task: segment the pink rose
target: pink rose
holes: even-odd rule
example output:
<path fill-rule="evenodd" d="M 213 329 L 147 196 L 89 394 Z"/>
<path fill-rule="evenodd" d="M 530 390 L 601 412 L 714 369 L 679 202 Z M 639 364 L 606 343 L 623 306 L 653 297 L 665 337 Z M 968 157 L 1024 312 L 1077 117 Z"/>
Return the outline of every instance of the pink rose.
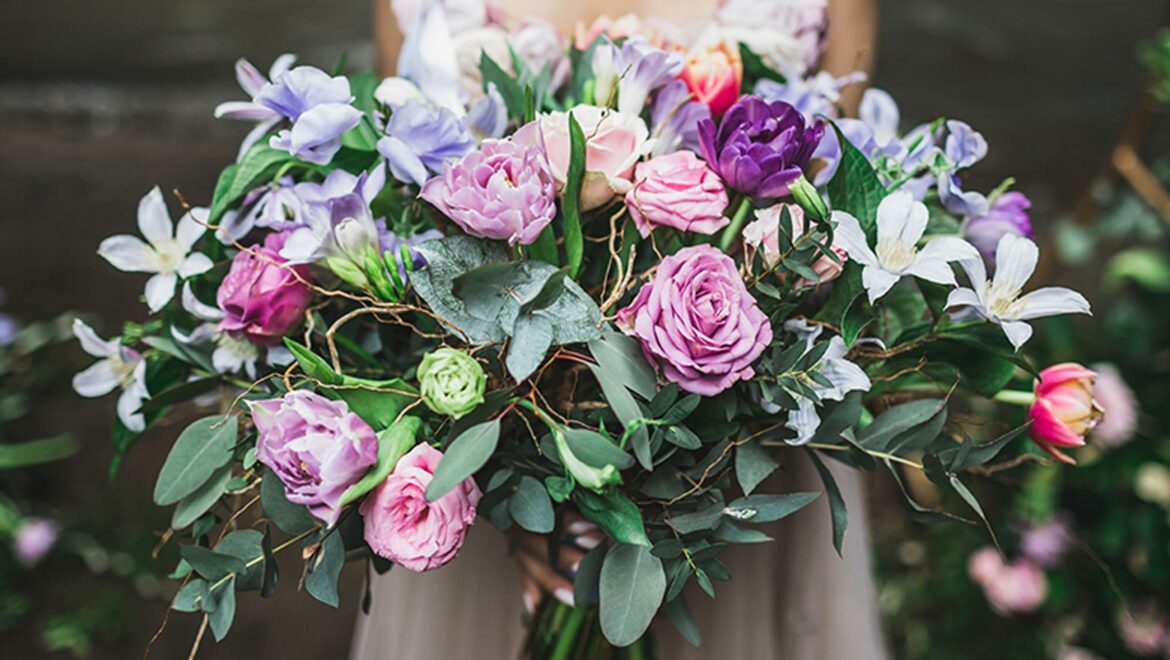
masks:
<path fill-rule="evenodd" d="M 586 137 L 586 170 L 580 198 L 581 210 L 587 211 L 606 205 L 615 195 L 627 193 L 632 185 L 631 180 L 637 161 L 650 150 L 649 131 L 644 121 L 638 117 L 594 106 L 580 105 L 570 110 Z M 539 120 L 552 172 L 559 188 L 564 189 L 571 153 L 568 113 L 558 112 L 542 116 Z"/>
<path fill-rule="evenodd" d="M 617 321 L 624 331 L 638 338 L 647 356 L 661 367 L 666 377 L 686 391 L 706 396 L 715 396 L 739 381 L 754 376 L 752 365 L 774 338 L 770 322 L 747 290 L 732 259 L 708 244 L 685 248 L 663 259 L 653 281 L 644 285 L 631 305 L 618 313 Z"/>
<path fill-rule="evenodd" d="M 425 491 L 443 454 L 426 443 L 421 443 L 400 459 L 393 472 L 362 504 L 360 511 L 365 521 L 364 537 L 374 553 L 415 572 L 428 571 L 445 565 L 456 557 L 465 540 L 468 527 L 475 522 L 476 506 L 482 495 L 473 478 L 467 478 L 438 500 L 428 503 L 425 497 Z"/>
<path fill-rule="evenodd" d="M 245 338 L 256 344 L 269 346 L 278 344 L 284 336 L 300 323 L 312 298 L 312 291 L 309 285 L 309 266 L 305 264 L 292 266 L 280 254 L 287 238 L 286 234 L 270 234 L 262 246 L 254 246 L 250 251 L 242 251 L 233 258 L 229 271 L 217 293 L 217 303 L 226 315 L 220 325 L 223 331 L 235 338 Z"/>
<path fill-rule="evenodd" d="M 990 605 L 1001 615 L 1030 612 L 1035 610 L 1042 605 L 1047 596 L 1048 588 L 1045 574 L 1038 566 L 1026 559 L 1020 559 L 1010 564 L 1005 564 L 998 552 L 992 548 L 983 548 L 975 553 L 969 562 L 968 569 L 973 581 L 982 587 Z"/>
<path fill-rule="evenodd" d="M 787 208 L 791 219 L 793 240 L 798 240 L 809 228 L 803 209 L 795 204 L 779 204 L 755 212 L 756 219 L 744 228 L 742 235 L 747 246 L 753 250 L 762 250 L 765 264 L 770 268 L 775 268 L 781 262 L 781 252 L 779 247 L 780 218 L 783 209 Z M 832 281 L 839 276 L 848 257 L 843 249 L 835 243 L 828 248 L 839 258 L 837 262 L 823 255 L 812 264 L 812 269 L 819 277 L 818 282 L 811 282 L 805 279 L 799 280 L 796 285 L 799 288 Z"/>
<path fill-rule="evenodd" d="M 719 41 L 710 45 L 695 47 L 689 54 L 681 77 L 696 100 L 709 106 L 712 115 L 719 116 L 726 112 L 739 98 L 743 79 L 743 62 L 736 42 Z"/>
<path fill-rule="evenodd" d="M 1041 372 L 1035 391 L 1035 399 L 1029 410 L 1029 416 L 1033 423 L 1029 431 L 1030 437 L 1043 449 L 1059 461 L 1069 464 L 1075 464 L 1075 460 L 1062 452 L 1061 448 L 1078 447 L 1085 445 L 1085 436 L 1090 433 L 1102 418 L 1102 412 L 1093 395 L 1096 373 L 1082 366 L 1074 363 L 1064 363 L 1049 367 Z"/>
<path fill-rule="evenodd" d="M 720 179 L 707 165 L 692 152 L 684 150 L 657 157 L 636 166 L 635 185 L 626 195 L 625 202 L 642 237 L 648 237 L 654 226 L 662 226 L 709 235 L 726 226 L 730 221 L 724 214 L 729 202 L 726 191 Z"/>

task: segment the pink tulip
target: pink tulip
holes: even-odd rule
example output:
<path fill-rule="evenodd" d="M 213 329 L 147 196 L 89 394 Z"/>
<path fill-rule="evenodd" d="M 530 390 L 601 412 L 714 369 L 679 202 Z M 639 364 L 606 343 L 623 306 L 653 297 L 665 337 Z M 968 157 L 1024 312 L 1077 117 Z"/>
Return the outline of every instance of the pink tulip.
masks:
<path fill-rule="evenodd" d="M 1029 433 L 1034 442 L 1059 461 L 1069 464 L 1075 464 L 1075 460 L 1060 450 L 1064 448 L 1085 446 L 1085 436 L 1093 430 L 1102 418 L 1103 412 L 1092 396 L 1096 373 L 1078 364 L 1065 363 L 1052 366 L 1042 371 L 1035 392 L 1035 399 L 1029 410 L 1029 416 L 1033 423 Z"/>
<path fill-rule="evenodd" d="M 697 100 L 709 106 L 712 115 L 719 116 L 726 112 L 739 98 L 743 79 L 743 64 L 737 44 L 721 41 L 710 45 L 697 47 L 689 53 L 681 78 Z"/>

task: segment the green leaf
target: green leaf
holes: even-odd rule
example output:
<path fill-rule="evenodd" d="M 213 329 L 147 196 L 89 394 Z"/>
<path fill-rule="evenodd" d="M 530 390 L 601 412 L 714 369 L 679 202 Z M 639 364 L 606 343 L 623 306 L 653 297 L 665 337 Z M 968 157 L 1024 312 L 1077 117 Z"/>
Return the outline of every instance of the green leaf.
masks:
<path fill-rule="evenodd" d="M 508 510 L 514 521 L 521 527 L 530 532 L 544 534 L 551 532 L 555 525 L 555 517 L 550 498 L 543 484 L 533 477 L 525 475 L 521 478 L 515 491 L 508 499 Z"/>
<path fill-rule="evenodd" d="M 954 475 L 949 475 L 949 482 L 952 487 L 959 495 L 976 513 L 982 521 L 997 548 L 999 547 L 998 540 L 992 527 L 982 507 L 972 492 Z"/>
<path fill-rule="evenodd" d="M 226 169 L 217 185 L 210 209 L 208 220 L 209 224 L 217 224 L 227 211 L 237 206 L 247 193 L 267 182 L 287 163 L 297 161 L 288 152 L 271 148 L 266 140 L 262 140 L 250 148 L 239 162 L 235 165 L 229 181 L 223 179 L 228 176 Z"/>
<path fill-rule="evenodd" d="M 220 383 L 219 378 L 198 379 L 182 383 L 152 396 L 143 403 L 138 412 L 145 414 L 157 412 L 171 405 L 188 401 L 217 387 Z"/>
<path fill-rule="evenodd" d="M 571 111 L 568 118 L 570 137 L 570 158 L 562 200 L 563 228 L 567 262 L 570 277 L 575 279 L 578 275 L 582 263 L 584 246 L 580 214 L 580 195 L 585 174 L 586 140 L 582 129 Z"/>
<path fill-rule="evenodd" d="M 306 590 L 318 601 L 335 608 L 339 606 L 338 582 L 345 559 L 345 547 L 340 533 L 335 531 L 326 535 L 316 556 L 310 559 L 310 568 L 305 577 L 304 584 Z"/>
<path fill-rule="evenodd" d="M 885 451 L 903 434 L 934 419 L 946 407 L 946 401 L 938 399 L 925 399 L 910 402 L 892 407 L 881 414 L 873 423 L 858 434 L 858 445 L 868 450 Z"/>
<path fill-rule="evenodd" d="M 700 646 L 700 635 L 698 627 L 692 616 L 683 596 L 679 596 L 665 604 L 664 610 L 672 622 L 686 641 L 696 648 Z"/>
<path fill-rule="evenodd" d="M 413 448 L 422 425 L 422 420 L 412 415 L 406 415 L 396 424 L 378 434 L 378 456 L 377 463 L 367 474 L 344 493 L 340 501 L 341 507 L 354 502 L 377 487 L 390 475 L 400 458 Z"/>
<path fill-rule="evenodd" d="M 257 590 L 261 588 L 266 567 L 264 566 L 263 533 L 257 530 L 247 529 L 232 531 L 216 544 L 214 551 L 219 554 L 227 555 L 235 557 L 245 564 L 245 571 L 235 578 L 235 589 L 248 591 Z M 258 559 L 262 560 L 249 567 L 247 564 Z"/>
<path fill-rule="evenodd" d="M 238 419 L 233 415 L 226 418 L 220 415 L 214 415 L 199 420 L 191 424 L 179 436 L 160 472 L 154 491 L 154 499 L 157 504 L 164 505 L 173 504 L 193 493 L 209 480 L 217 470 L 231 461 L 238 430 Z"/>
<path fill-rule="evenodd" d="M 305 506 L 292 503 L 287 500 L 283 484 L 271 470 L 264 468 L 261 484 L 261 504 L 266 514 L 279 529 L 286 533 L 294 536 L 306 532 L 319 524 Z"/>
<path fill-rule="evenodd" d="M 862 298 L 864 291 L 861 280 L 861 268 L 855 261 L 848 261 L 843 268 L 842 275 L 833 282 L 833 288 L 825 305 L 816 316 L 817 320 L 822 321 L 839 330 L 845 339 L 846 326 L 849 325 L 851 330 L 855 331 L 856 321 L 850 322 L 850 313 L 855 307 L 866 304 Z M 847 345 L 852 345 L 847 341 Z"/>
<path fill-rule="evenodd" d="M 572 492 L 575 485 L 572 479 L 568 477 L 558 476 L 549 476 L 544 479 L 545 487 L 550 497 L 557 503 L 562 503 L 568 500 Z"/>
<path fill-rule="evenodd" d="M 829 503 L 833 534 L 833 544 L 839 556 L 843 556 L 843 546 L 844 536 L 848 526 L 848 514 L 845 502 L 830 469 L 821 460 L 815 451 L 808 449 L 808 454 L 816 469 L 825 487 Z"/>
<path fill-rule="evenodd" d="M 220 588 L 210 595 L 215 602 L 215 608 L 207 613 L 209 626 L 217 642 L 223 640 L 229 632 L 233 622 L 236 610 L 236 590 L 229 584 Z"/>
<path fill-rule="evenodd" d="M 723 519 L 715 530 L 714 539 L 728 543 L 741 544 L 770 542 L 773 538 L 758 530 L 739 526 L 725 519 Z"/>
<path fill-rule="evenodd" d="M 79 450 L 80 446 L 72 436 L 67 434 L 26 442 L 7 444 L 0 444 L 0 470 L 9 470 L 58 461 L 73 455 Z"/>
<path fill-rule="evenodd" d="M 596 366 L 591 365 L 590 369 L 600 384 L 605 398 L 615 415 L 625 428 L 630 428 L 636 420 L 644 419 L 643 411 L 633 396 L 623 383 L 618 380 L 619 374 L 612 373 Z M 633 433 L 631 438 L 634 443 L 636 454 L 640 443 L 648 447 L 649 437 L 648 431 L 645 426 L 641 424 Z M 639 461 L 645 469 L 652 470 L 653 466 L 648 456 L 638 455 Z"/>
<path fill-rule="evenodd" d="M 528 246 L 528 253 L 532 258 L 540 260 L 554 266 L 559 266 L 560 264 L 555 235 L 553 227 L 550 225 L 544 229 L 535 242 Z"/>
<path fill-rule="evenodd" d="M 743 89 L 754 89 L 754 84 L 760 80 L 771 80 L 782 83 L 786 82 L 786 76 L 768 66 L 761 57 L 745 44 L 740 41 L 739 46 L 740 57 L 743 64 Z"/>
<path fill-rule="evenodd" d="M 727 505 L 724 514 L 735 520 L 742 522 L 759 523 L 773 522 L 788 516 L 803 508 L 819 497 L 820 492 L 799 492 L 785 495 L 751 495 L 740 498 Z"/>
<path fill-rule="evenodd" d="M 652 555 L 648 547 L 636 545 L 619 544 L 609 551 L 603 563 L 600 578 L 600 621 L 603 632 L 608 641 L 616 646 L 623 647 L 631 645 L 645 633 L 662 602 L 666 586 L 666 580 L 661 561 Z"/>
<path fill-rule="evenodd" d="M 773 472 L 779 467 L 779 463 L 774 459 L 768 451 L 757 442 L 750 442 L 739 445 L 736 449 L 735 471 L 738 482 L 745 495 L 749 495 Z"/>
<path fill-rule="evenodd" d="M 506 359 L 506 366 L 513 379 L 518 383 L 523 382 L 542 364 L 552 343 L 553 337 L 552 325 L 543 315 L 533 313 L 520 315 L 516 320 Z"/>
<path fill-rule="evenodd" d="M 504 330 L 495 319 L 485 319 L 473 315 L 466 309 L 465 304 L 454 292 L 454 283 L 456 279 L 468 272 L 487 265 L 508 261 L 508 254 L 500 245 L 460 235 L 426 241 L 415 248 L 427 262 L 427 267 L 412 273 L 411 284 L 431 309 L 444 320 L 445 325 L 462 334 L 472 343 L 489 343 L 502 340 L 506 336 Z"/>
<path fill-rule="evenodd" d="M 641 512 L 633 501 L 618 491 L 612 490 L 600 495 L 578 488 L 574 493 L 574 501 L 584 517 L 598 525 L 612 538 L 620 543 L 644 546 L 648 548 L 653 546 L 646 534 Z"/>
<path fill-rule="evenodd" d="M 876 219 L 878 206 L 887 193 L 866 155 L 859 151 L 834 122 L 833 129 L 836 133 L 841 151 L 840 163 L 835 174 L 828 184 L 826 189 L 832 203 L 834 210 L 846 212 L 858 219 L 861 226 L 869 238 L 873 240 L 876 230 Z"/>
<path fill-rule="evenodd" d="M 362 418 L 376 431 L 382 431 L 392 426 L 403 410 L 417 399 L 417 389 L 401 379 L 374 381 L 336 373 L 325 360 L 294 340 L 285 337 L 284 343 L 293 354 L 302 370 L 308 377 L 317 381 L 321 394 L 330 398 L 346 402 L 352 412 Z"/>
<path fill-rule="evenodd" d="M 582 559 L 578 565 L 574 581 L 574 602 L 577 607 L 586 607 L 592 604 L 597 592 L 601 568 L 606 554 L 607 547 L 606 543 L 601 543 L 588 552 Z"/>
<path fill-rule="evenodd" d="M 172 515 L 171 525 L 173 529 L 178 530 L 184 529 L 193 523 L 213 507 L 223 494 L 232 474 L 232 467 L 230 463 L 220 469 L 204 484 L 195 491 L 179 501 Z"/>
<path fill-rule="evenodd" d="M 186 545 L 180 547 L 181 555 L 190 565 L 195 572 L 205 579 L 212 581 L 217 581 L 229 576 L 242 574 L 245 570 L 244 562 L 233 556 L 225 554 L 221 554 L 199 546 Z"/>
<path fill-rule="evenodd" d="M 611 464 L 621 471 L 632 466 L 635 459 L 601 434 L 586 429 L 568 428 L 564 431 L 566 441 L 574 454 L 583 462 L 593 467 L 602 468 Z"/>
<path fill-rule="evenodd" d="M 976 466 L 983 465 L 991 461 L 1012 441 L 1030 428 L 1031 423 L 1014 428 L 996 439 L 982 445 L 972 446 L 973 441 L 967 438 L 961 447 L 944 451 L 940 454 L 940 458 L 944 464 L 948 464 L 950 472 L 961 472 Z"/>
<path fill-rule="evenodd" d="M 457 437 L 446 450 L 435 471 L 433 478 L 426 491 L 427 502 L 433 502 L 444 495 L 465 479 L 472 476 L 486 463 L 493 453 L 498 443 L 500 431 L 500 422 L 498 418 L 472 427 Z"/>
<path fill-rule="evenodd" d="M 689 534 L 700 531 L 709 531 L 716 528 L 724 515 L 725 508 L 721 501 L 697 511 L 672 516 L 667 521 L 670 526 L 681 534 Z"/>
<path fill-rule="evenodd" d="M 507 108 L 509 117 L 519 119 L 524 118 L 525 104 L 525 93 L 517 80 L 502 69 L 500 65 L 488 55 L 486 51 L 481 51 L 479 68 L 482 76 L 484 93 L 488 93 L 488 86 L 494 83 Z"/>
<path fill-rule="evenodd" d="M 602 369 L 613 374 L 615 379 L 634 392 L 648 401 L 654 398 L 657 390 L 656 376 L 638 341 L 619 332 L 606 331 L 598 338 L 589 342 L 589 350 Z"/>
<path fill-rule="evenodd" d="M 208 581 L 197 578 L 188 582 L 176 595 L 171 604 L 172 609 L 182 612 L 197 612 L 202 610 L 204 603 L 209 600 Z"/>
<path fill-rule="evenodd" d="M 667 441 L 683 449 L 690 450 L 694 450 L 699 449 L 702 445 L 701 439 L 695 433 L 685 426 L 672 426 L 667 429 L 665 437 Z"/>

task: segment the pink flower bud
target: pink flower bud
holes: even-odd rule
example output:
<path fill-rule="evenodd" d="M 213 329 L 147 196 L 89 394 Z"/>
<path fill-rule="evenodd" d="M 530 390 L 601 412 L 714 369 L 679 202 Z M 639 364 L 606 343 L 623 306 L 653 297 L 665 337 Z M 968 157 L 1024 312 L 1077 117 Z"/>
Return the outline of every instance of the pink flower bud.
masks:
<path fill-rule="evenodd" d="M 1035 392 L 1035 399 L 1029 410 L 1029 416 L 1033 423 L 1029 433 L 1034 442 L 1059 461 L 1069 464 L 1075 464 L 1075 460 L 1061 451 L 1062 448 L 1079 447 L 1085 445 L 1085 436 L 1093 430 L 1103 417 L 1103 411 L 1092 396 L 1096 373 L 1078 364 L 1064 363 L 1052 366 L 1042 371 Z"/>
<path fill-rule="evenodd" d="M 711 45 L 697 47 L 689 53 L 681 78 L 698 101 L 708 105 L 713 116 L 719 116 L 726 112 L 739 98 L 743 79 L 743 63 L 737 45 L 726 41 L 720 41 Z"/>

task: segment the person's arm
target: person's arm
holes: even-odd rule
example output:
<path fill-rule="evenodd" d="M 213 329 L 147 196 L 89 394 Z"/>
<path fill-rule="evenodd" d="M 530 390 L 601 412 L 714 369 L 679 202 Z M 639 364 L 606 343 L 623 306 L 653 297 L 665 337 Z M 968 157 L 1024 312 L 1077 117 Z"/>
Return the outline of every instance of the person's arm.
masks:
<path fill-rule="evenodd" d="M 875 60 L 878 35 L 878 0 L 830 0 L 828 10 L 829 27 L 828 46 L 823 61 L 823 69 L 837 77 L 856 71 L 872 74 Z M 855 114 L 865 85 L 852 85 L 843 92 L 842 104 L 850 114 Z"/>

